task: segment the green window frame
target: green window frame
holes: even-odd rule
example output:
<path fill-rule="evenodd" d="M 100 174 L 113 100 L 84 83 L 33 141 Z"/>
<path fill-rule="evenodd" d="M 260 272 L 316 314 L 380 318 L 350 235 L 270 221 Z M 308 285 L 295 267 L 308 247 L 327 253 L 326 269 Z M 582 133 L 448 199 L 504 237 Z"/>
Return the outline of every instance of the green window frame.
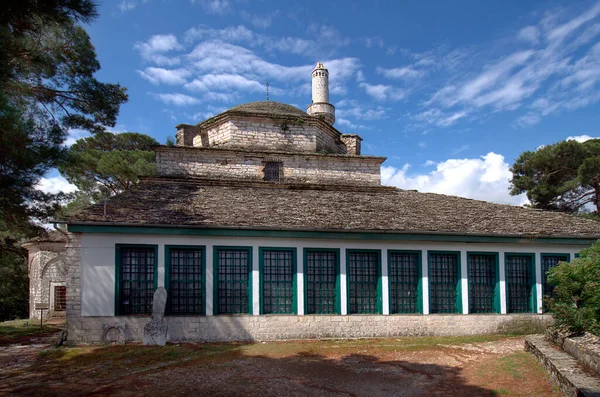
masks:
<path fill-rule="evenodd" d="M 205 315 L 206 253 L 205 246 L 181 246 L 167 245 L 165 248 L 165 286 L 168 292 L 167 298 L 166 315 Z"/>
<path fill-rule="evenodd" d="M 431 314 L 442 313 L 462 313 L 461 269 L 461 263 L 460 252 L 456 251 L 428 251 L 428 269 L 429 291 L 429 305 Z"/>
<path fill-rule="evenodd" d="M 554 292 L 554 287 L 548 283 L 547 273 L 551 268 L 556 266 L 560 262 L 570 262 L 570 254 L 566 253 L 542 253 L 541 256 L 542 288 L 542 294 L 543 298 L 553 296 Z M 544 304 L 544 298 L 542 301 L 542 307 L 543 313 L 547 311 Z"/>
<path fill-rule="evenodd" d="M 252 247 L 224 246 L 215 246 L 213 249 L 213 311 L 215 315 L 222 314 L 252 314 Z"/>
<path fill-rule="evenodd" d="M 116 274 L 115 281 L 115 311 L 116 315 L 148 315 L 152 313 L 153 296 L 157 287 L 158 263 L 158 246 L 154 245 L 130 244 L 115 244 L 115 268 Z"/>
<path fill-rule="evenodd" d="M 390 314 L 422 313 L 422 255 L 421 251 L 409 250 L 388 250 L 388 280 L 389 302 Z"/>
<path fill-rule="evenodd" d="M 506 287 L 507 313 L 525 313 L 537 311 L 537 300 L 535 276 L 535 254 L 531 253 L 505 253 L 505 273 Z"/>
<path fill-rule="evenodd" d="M 260 281 L 261 300 L 260 301 L 260 314 L 297 314 L 297 269 L 296 248 L 266 247 L 259 247 Z"/>
<path fill-rule="evenodd" d="M 467 264 L 469 303 L 469 313 L 500 313 L 500 296 L 499 292 L 500 288 L 499 279 L 499 254 L 492 252 L 467 252 Z"/>
<path fill-rule="evenodd" d="M 382 314 L 381 277 L 381 250 L 374 250 L 346 249 L 347 291 L 347 305 L 349 314 Z"/>
<path fill-rule="evenodd" d="M 340 289 L 340 249 L 304 248 L 304 310 L 305 314 L 341 314 Z"/>

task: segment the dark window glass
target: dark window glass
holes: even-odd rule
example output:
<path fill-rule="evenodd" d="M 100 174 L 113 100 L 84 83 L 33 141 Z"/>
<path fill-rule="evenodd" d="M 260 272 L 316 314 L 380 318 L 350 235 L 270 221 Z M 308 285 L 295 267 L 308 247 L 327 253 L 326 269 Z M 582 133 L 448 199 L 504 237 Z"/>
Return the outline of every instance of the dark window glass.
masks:
<path fill-rule="evenodd" d="M 459 268 L 458 270 L 458 255 L 451 253 L 431 253 L 429 256 L 429 263 L 430 303 L 430 313 L 455 313 L 457 310 L 456 304 Z"/>
<path fill-rule="evenodd" d="M 380 270 L 379 255 L 374 252 L 348 252 L 348 265 L 350 310 L 350 314 L 369 313 L 377 313 L 378 285 L 380 274 Z"/>
<path fill-rule="evenodd" d="M 548 283 L 547 276 L 547 272 L 552 268 L 558 265 L 559 262 L 569 260 L 569 256 L 562 254 L 549 254 L 547 255 L 542 255 L 542 275 L 543 273 L 542 282 L 542 289 L 544 297 L 552 297 L 554 294 L 554 287 Z M 542 310 L 546 311 L 545 306 Z"/>
<path fill-rule="evenodd" d="M 55 286 L 54 289 L 54 311 L 65 311 L 66 309 L 66 286 Z"/>
<path fill-rule="evenodd" d="M 169 251 L 169 258 L 170 262 L 168 271 L 169 275 L 167 313 L 175 315 L 196 314 L 200 314 L 204 313 L 203 296 L 204 268 L 203 267 L 203 249 L 193 248 L 171 248 Z"/>
<path fill-rule="evenodd" d="M 216 314 L 240 314 L 249 312 L 249 296 L 250 252 L 246 249 L 217 249 L 218 273 L 217 300 L 215 303 Z"/>
<path fill-rule="evenodd" d="M 119 277 L 120 281 L 119 310 L 119 315 L 151 314 L 155 282 L 155 266 L 156 264 L 155 251 L 153 247 L 120 247 L 120 258 Z"/>
<path fill-rule="evenodd" d="M 263 265 L 262 269 L 263 285 L 263 313 L 268 314 L 288 314 L 293 313 L 293 279 L 295 266 L 294 261 L 294 254 L 292 250 L 263 250 L 262 255 Z"/>
<path fill-rule="evenodd" d="M 282 163 L 280 162 L 266 162 L 264 168 L 264 180 L 267 181 L 280 181 L 282 177 Z"/>
<path fill-rule="evenodd" d="M 309 251 L 306 255 L 306 271 L 305 275 L 307 308 L 307 314 L 332 314 L 336 312 L 336 295 L 338 275 L 338 263 L 337 252 L 331 251 Z"/>
<path fill-rule="evenodd" d="M 418 294 L 417 292 L 419 277 L 419 255 L 416 253 L 410 253 L 392 252 L 389 256 L 389 269 L 390 291 L 391 304 L 390 313 L 417 313 Z"/>
<path fill-rule="evenodd" d="M 488 254 L 469 254 L 468 258 L 469 276 L 469 313 L 490 313 L 494 312 L 494 305 L 496 281 L 496 256 Z"/>
<path fill-rule="evenodd" d="M 508 295 L 507 298 L 507 307 L 508 313 L 520 313 L 532 311 L 531 302 L 531 297 L 533 282 L 532 264 L 533 264 L 531 255 L 506 255 L 506 277 Z"/>

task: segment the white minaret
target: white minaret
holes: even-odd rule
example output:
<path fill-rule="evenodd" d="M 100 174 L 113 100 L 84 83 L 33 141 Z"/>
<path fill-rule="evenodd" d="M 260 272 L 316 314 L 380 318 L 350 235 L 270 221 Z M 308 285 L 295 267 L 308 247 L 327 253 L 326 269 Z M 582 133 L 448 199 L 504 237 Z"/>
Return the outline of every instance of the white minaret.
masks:
<path fill-rule="evenodd" d="M 333 125 L 335 121 L 335 107 L 329 103 L 328 71 L 321 62 L 318 62 L 315 68 L 312 72 L 312 104 L 307 109 L 307 113 L 312 116 L 320 117 L 330 124 Z"/>

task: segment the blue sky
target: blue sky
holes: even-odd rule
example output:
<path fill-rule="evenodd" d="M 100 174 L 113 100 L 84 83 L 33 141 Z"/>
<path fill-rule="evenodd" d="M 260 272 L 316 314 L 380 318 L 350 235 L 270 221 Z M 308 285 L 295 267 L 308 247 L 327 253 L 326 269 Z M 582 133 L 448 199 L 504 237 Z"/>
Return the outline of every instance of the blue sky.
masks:
<path fill-rule="evenodd" d="M 310 103 L 310 73 L 316 62 L 321 60 L 330 71 L 331 101 L 336 108 L 336 128 L 345 133 L 357 133 L 363 137 L 363 153 L 388 157 L 382 169 L 383 183 L 401 187 L 521 205 L 525 198 L 508 195 L 509 166 L 521 152 L 572 137 L 580 140 L 600 135 L 600 1 L 557 2 L 547 1 L 349 1 L 155 0 L 118 0 L 101 2 L 99 19 L 87 28 L 103 68 L 97 75 L 102 81 L 118 82 L 128 88 L 129 100 L 121 109 L 115 132 L 130 131 L 145 133 L 164 143 L 179 123 L 196 123 L 240 103 L 265 99 L 265 82 L 270 84 L 270 99 L 304 108 Z M 64 180 L 53 171 L 39 185 L 45 190 L 70 190 Z M 68 143 L 86 134 L 73 130 Z"/>

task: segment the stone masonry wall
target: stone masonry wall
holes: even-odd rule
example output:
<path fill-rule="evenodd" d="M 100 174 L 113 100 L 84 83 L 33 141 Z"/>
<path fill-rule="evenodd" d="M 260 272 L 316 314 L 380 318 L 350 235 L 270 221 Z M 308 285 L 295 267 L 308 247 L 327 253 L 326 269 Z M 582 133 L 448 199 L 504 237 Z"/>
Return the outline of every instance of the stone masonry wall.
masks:
<path fill-rule="evenodd" d="M 66 244 L 67 271 L 66 284 L 66 318 L 68 335 L 69 341 L 82 341 L 90 337 L 82 327 L 81 306 L 81 245 L 80 241 L 81 233 L 68 233 L 68 240 Z"/>
<path fill-rule="evenodd" d="M 380 165 L 383 158 L 344 156 L 333 156 L 310 154 L 266 153 L 265 154 L 240 151 L 213 149 L 165 149 L 156 150 L 157 172 L 158 176 L 192 176 L 210 178 L 219 178 L 252 180 L 259 181 L 263 179 L 263 169 L 266 161 L 279 161 L 283 163 L 283 182 L 290 183 L 310 183 L 356 185 L 369 185 L 374 186 L 380 184 Z"/>
<path fill-rule="evenodd" d="M 35 303 L 39 303 L 50 304 L 50 282 L 59 283 L 65 281 L 66 271 L 64 260 L 64 254 L 58 247 L 51 246 L 34 249 L 29 251 L 29 317 L 39 319 L 41 312 L 40 310 L 35 310 Z M 44 316 L 48 315 L 49 311 L 44 311 Z"/>
<path fill-rule="evenodd" d="M 360 338 L 416 336 L 451 336 L 498 333 L 510 328 L 510 323 L 528 321 L 543 324 L 551 323 L 551 316 L 531 314 L 521 315 L 468 315 L 352 315 L 348 316 L 332 315 L 297 316 L 290 315 L 238 316 L 210 316 L 166 317 L 168 328 L 168 342 L 196 341 L 200 342 L 275 340 L 314 338 Z M 118 317 L 89 317 L 69 318 L 69 343 L 95 343 L 102 342 L 102 336 L 105 325 L 121 325 L 125 332 L 125 341 L 142 341 L 144 325 L 150 321 L 150 316 L 120 316 Z"/>

